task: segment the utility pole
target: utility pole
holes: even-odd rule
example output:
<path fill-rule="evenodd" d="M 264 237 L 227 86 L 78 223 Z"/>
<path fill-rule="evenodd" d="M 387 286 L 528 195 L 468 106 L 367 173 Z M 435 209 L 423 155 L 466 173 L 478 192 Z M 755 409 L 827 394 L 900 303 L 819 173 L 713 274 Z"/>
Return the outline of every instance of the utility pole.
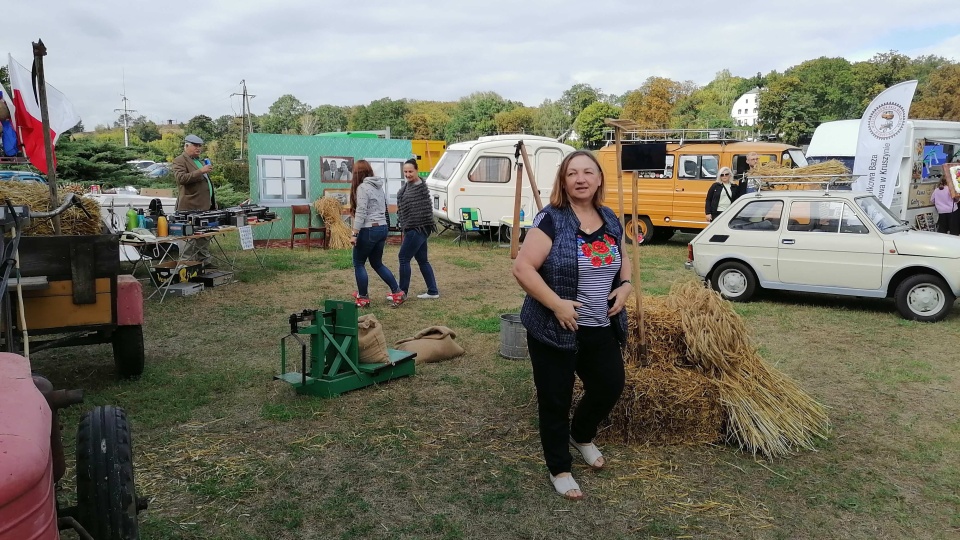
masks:
<path fill-rule="evenodd" d="M 124 146 L 129 147 L 128 125 L 129 123 L 129 113 L 138 112 L 135 110 L 128 110 L 127 105 L 128 100 L 125 95 L 125 74 L 123 76 L 123 89 L 124 93 L 121 94 L 123 105 L 123 109 L 115 109 L 115 112 L 123 112 L 124 141 Z"/>
<path fill-rule="evenodd" d="M 240 159 L 242 160 L 244 156 L 244 149 L 246 134 L 248 133 L 252 133 L 252 118 L 248 116 L 250 110 L 249 105 L 249 99 L 257 96 L 248 94 L 245 80 L 241 80 L 242 93 L 232 93 L 230 97 L 238 95 L 242 96 L 242 113 L 241 124 L 242 128 L 241 139 Z"/>

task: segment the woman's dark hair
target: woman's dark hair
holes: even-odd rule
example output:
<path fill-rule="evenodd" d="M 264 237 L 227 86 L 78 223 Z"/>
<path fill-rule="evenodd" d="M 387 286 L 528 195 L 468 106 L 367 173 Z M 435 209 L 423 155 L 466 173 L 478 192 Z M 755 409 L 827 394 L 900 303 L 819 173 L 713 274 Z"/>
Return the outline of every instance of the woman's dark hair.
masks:
<path fill-rule="evenodd" d="M 556 208 L 565 208 L 569 206 L 569 197 L 565 190 L 565 179 L 570 162 L 575 158 L 579 156 L 584 156 L 590 159 L 594 164 L 600 179 L 600 183 L 593 197 L 593 204 L 599 208 L 602 204 L 604 196 L 604 177 L 602 169 L 598 160 L 591 152 L 584 150 L 578 150 L 568 155 L 560 164 L 550 198 L 550 204 Z"/>
<path fill-rule="evenodd" d="M 408 164 L 413 166 L 415 170 L 419 171 L 418 165 L 416 159 L 411 158 L 407 160 L 404 162 L 404 166 Z"/>
<path fill-rule="evenodd" d="M 356 206 L 357 190 L 358 187 L 366 178 L 374 176 L 372 166 L 365 160 L 356 160 L 353 170 L 353 174 L 350 191 L 350 211 L 351 215 L 355 215 Z"/>

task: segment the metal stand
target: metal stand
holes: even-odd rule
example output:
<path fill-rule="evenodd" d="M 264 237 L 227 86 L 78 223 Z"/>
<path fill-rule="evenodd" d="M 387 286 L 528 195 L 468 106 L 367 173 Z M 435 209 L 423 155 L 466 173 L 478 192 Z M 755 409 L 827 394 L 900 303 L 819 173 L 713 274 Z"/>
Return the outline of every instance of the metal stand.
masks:
<path fill-rule="evenodd" d="M 353 390 L 401 377 L 414 375 L 416 353 L 388 349 L 389 362 L 384 364 L 360 364 L 359 359 L 357 309 L 353 302 L 326 300 L 323 311 L 307 310 L 289 316 L 290 334 L 281 339 L 281 374 L 273 378 L 285 381 L 295 387 L 297 393 L 325 397 L 332 397 Z M 300 349 L 300 371 L 287 371 L 286 346 L 288 338 L 297 341 Z M 308 335 L 310 361 L 308 366 L 308 345 L 300 335 Z"/>

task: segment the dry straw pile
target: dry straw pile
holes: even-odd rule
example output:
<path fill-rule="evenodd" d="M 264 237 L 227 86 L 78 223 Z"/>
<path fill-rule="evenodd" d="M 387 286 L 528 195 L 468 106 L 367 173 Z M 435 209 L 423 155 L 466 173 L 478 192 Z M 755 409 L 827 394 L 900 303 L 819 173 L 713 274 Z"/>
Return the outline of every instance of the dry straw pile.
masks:
<path fill-rule="evenodd" d="M 782 182 L 804 182 L 821 181 L 825 183 L 830 180 L 829 176 L 841 176 L 838 180 L 848 180 L 840 175 L 849 175 L 850 172 L 843 163 L 837 160 L 830 160 L 824 162 L 796 168 L 783 167 L 774 162 L 762 163 L 753 175 L 763 177 L 761 183 L 768 183 L 773 181 Z M 778 184 L 770 186 L 762 185 L 761 189 L 785 190 L 790 189 L 803 189 L 816 190 L 823 189 L 825 184 L 807 184 L 798 185 Z M 812 176 L 820 176 L 820 178 L 809 178 Z"/>
<path fill-rule="evenodd" d="M 331 197 L 321 197 L 314 202 L 314 207 L 316 211 L 322 218 L 330 238 L 329 247 L 332 249 L 348 249 L 352 248 L 350 241 L 352 231 L 344 222 L 342 215 L 343 207 L 339 200 Z"/>
<path fill-rule="evenodd" d="M 91 199 L 81 198 L 81 203 L 84 209 L 90 214 L 89 216 L 74 205 L 69 208 L 60 215 L 61 227 L 61 235 L 96 235 L 102 233 L 103 225 L 101 219 L 101 212 L 99 204 Z M 8 200 L 15 205 L 28 205 L 32 212 L 45 212 L 51 210 L 49 189 L 47 186 L 34 183 L 16 182 L 0 182 L 0 202 L 4 203 Z M 28 236 L 50 236 L 54 234 L 52 221 L 48 219 L 33 219 L 30 227 L 21 233 Z M 67 191 L 59 193 L 61 204 Z"/>
<path fill-rule="evenodd" d="M 812 449 L 816 439 L 825 439 L 829 431 L 829 421 L 824 407 L 804 392 L 792 381 L 765 363 L 751 343 L 745 323 L 717 293 L 691 281 L 676 285 L 667 297 L 644 297 L 643 305 L 647 355 L 641 364 L 637 331 L 638 319 L 633 300 L 627 302 L 630 334 L 625 352 L 627 383 L 623 396 L 611 416 L 611 425 L 604 433 L 604 438 L 629 443 L 681 444 L 715 442 L 723 437 L 748 451 L 770 457 L 782 457 L 798 449 Z"/>

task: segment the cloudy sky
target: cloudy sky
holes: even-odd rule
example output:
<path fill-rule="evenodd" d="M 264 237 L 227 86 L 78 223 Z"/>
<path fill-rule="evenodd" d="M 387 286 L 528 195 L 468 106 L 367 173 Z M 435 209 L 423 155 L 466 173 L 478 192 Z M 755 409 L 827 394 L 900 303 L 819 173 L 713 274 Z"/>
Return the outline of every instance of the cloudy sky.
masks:
<path fill-rule="evenodd" d="M 313 106 L 365 104 L 380 98 L 454 101 L 475 91 L 495 91 L 505 98 L 535 107 L 545 99 L 556 99 L 573 84 L 584 83 L 616 95 L 635 88 L 652 75 L 706 84 L 723 68 L 743 77 L 785 68 L 819 56 L 841 56 L 853 61 L 868 59 L 876 53 L 896 50 L 907 55 L 934 54 L 960 61 L 960 2 L 929 3 L 912 0 L 809 0 L 804 3 L 694 0 L 662 2 L 631 0 L 552 1 L 538 0 L 433 1 L 429 0 L 271 0 L 117 1 L 5 0 L 0 49 L 28 67 L 32 59 L 31 42 L 41 38 L 49 50 L 44 62 L 47 80 L 68 96 L 88 129 L 115 121 L 125 87 L 129 107 L 157 122 L 186 121 L 199 113 L 213 117 L 240 112 L 240 80 L 246 81 L 254 113 L 264 113 L 279 96 L 288 93 Z"/>

